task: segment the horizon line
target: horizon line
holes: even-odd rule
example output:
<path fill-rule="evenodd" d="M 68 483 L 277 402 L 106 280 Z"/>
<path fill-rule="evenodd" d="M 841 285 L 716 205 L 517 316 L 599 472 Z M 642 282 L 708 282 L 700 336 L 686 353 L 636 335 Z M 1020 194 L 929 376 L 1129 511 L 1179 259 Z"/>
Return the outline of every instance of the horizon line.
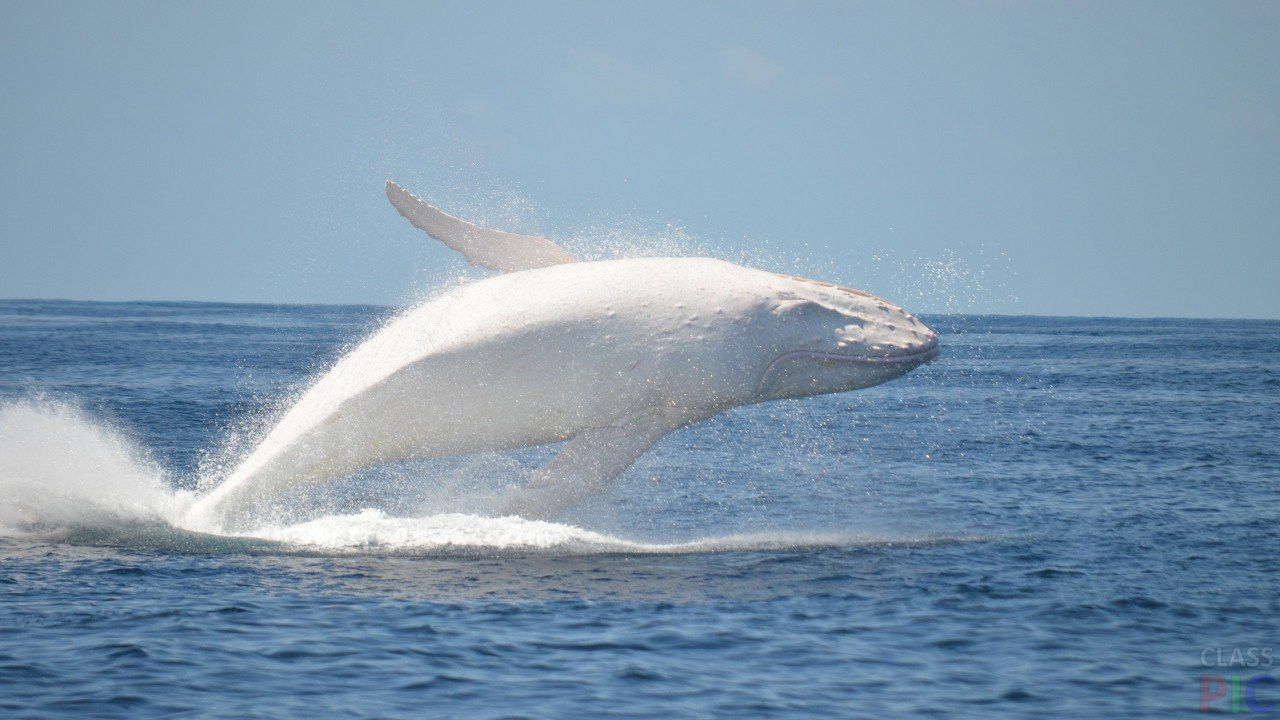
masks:
<path fill-rule="evenodd" d="M 62 298 L 0 298 L 0 303 L 73 303 L 155 305 L 228 305 L 294 307 L 340 307 L 389 309 L 407 306 L 388 303 L 360 302 L 343 303 L 339 302 L 286 302 L 223 300 L 115 300 Z M 926 310 L 914 314 L 920 315 L 1013 318 L 1043 318 L 1111 320 L 1197 320 L 1220 321 L 1275 322 L 1280 321 L 1278 317 L 1142 315 L 1013 313 L 989 312 L 951 312 Z"/>

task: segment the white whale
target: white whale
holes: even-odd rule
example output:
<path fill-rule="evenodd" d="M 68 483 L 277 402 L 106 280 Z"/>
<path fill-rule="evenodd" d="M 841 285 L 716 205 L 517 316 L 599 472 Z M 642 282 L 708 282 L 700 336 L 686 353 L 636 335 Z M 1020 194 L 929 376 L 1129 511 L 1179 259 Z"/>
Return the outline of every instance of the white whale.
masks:
<path fill-rule="evenodd" d="M 479 228 L 445 214 L 388 181 L 387 194 L 402 215 L 476 264 L 506 273 L 466 285 L 402 314 L 344 357 L 311 387 L 226 481 L 195 504 L 195 515 L 225 527 L 264 510 L 271 497 L 286 487 L 319 482 L 392 461 L 474 453 L 568 441 L 506 510 L 528 517 L 546 517 L 605 486 L 664 434 L 736 406 L 784 398 L 857 390 L 889 381 L 937 357 L 938 336 L 904 310 L 871 294 L 817 281 L 767 272 L 709 258 L 654 258 L 580 262 L 547 239 Z"/>

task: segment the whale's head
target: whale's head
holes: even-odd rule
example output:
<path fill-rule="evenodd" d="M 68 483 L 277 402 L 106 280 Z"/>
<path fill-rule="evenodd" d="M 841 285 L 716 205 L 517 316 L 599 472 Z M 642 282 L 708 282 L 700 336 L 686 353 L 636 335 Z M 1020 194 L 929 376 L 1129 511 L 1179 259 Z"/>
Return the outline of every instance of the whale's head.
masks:
<path fill-rule="evenodd" d="M 896 378 L 939 356 L 939 337 L 916 318 L 898 306 L 870 294 L 824 282 L 789 276 L 773 276 L 770 280 L 770 293 L 760 319 L 764 366 L 755 391 L 758 401 L 849 391 L 877 385 Z"/>

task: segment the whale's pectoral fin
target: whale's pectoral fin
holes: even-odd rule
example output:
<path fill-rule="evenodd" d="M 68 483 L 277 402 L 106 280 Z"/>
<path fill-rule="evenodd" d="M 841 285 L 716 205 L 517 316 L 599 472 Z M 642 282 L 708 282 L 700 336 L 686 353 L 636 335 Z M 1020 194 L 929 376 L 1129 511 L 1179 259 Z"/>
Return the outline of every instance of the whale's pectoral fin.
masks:
<path fill-rule="evenodd" d="M 469 263 L 502 272 L 511 272 L 573 262 L 577 259 L 546 238 L 483 228 L 447 214 L 427 203 L 388 179 L 385 192 L 396 210 L 415 226 L 451 248 L 463 254 Z"/>
<path fill-rule="evenodd" d="M 592 495 L 606 489 L 609 483 L 633 464 L 636 459 L 672 429 L 671 425 L 647 416 L 621 425 L 589 429 L 570 440 L 548 464 L 536 472 L 529 484 L 505 509 L 506 514 L 513 514 L 532 519 L 546 519 Z"/>

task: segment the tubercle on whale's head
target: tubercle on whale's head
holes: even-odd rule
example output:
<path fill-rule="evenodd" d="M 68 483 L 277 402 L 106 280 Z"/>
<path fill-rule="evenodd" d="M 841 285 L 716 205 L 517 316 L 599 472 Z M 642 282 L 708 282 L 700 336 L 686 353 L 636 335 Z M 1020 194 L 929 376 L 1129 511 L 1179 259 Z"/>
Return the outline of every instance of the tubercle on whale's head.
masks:
<path fill-rule="evenodd" d="M 904 309 L 869 293 L 816 280 L 784 275 L 773 275 L 769 305 L 761 321 L 768 326 L 768 336 L 775 339 L 766 353 L 755 395 L 761 400 L 805 396 L 854 390 L 887 382 L 935 359 L 941 351 L 937 334 Z"/>

